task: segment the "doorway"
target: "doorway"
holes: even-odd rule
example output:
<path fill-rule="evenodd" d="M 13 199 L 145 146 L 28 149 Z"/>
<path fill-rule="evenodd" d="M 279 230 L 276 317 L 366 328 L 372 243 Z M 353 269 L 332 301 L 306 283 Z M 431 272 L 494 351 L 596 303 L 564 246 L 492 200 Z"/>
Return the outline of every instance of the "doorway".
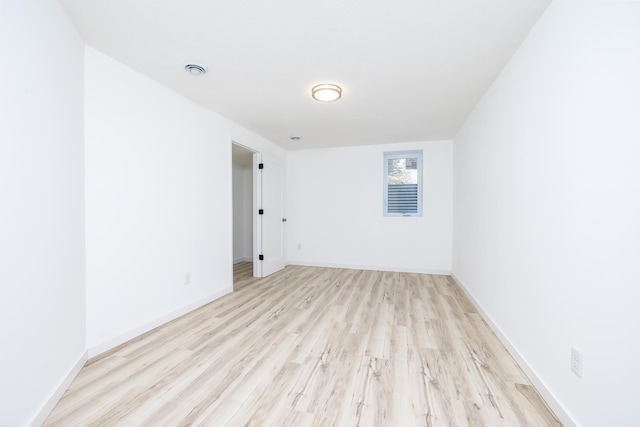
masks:
<path fill-rule="evenodd" d="M 232 183 L 233 217 L 233 283 L 234 290 L 239 290 L 248 279 L 253 278 L 253 271 L 254 213 L 253 202 L 254 198 L 253 151 L 236 143 L 232 143 Z"/>
<path fill-rule="evenodd" d="M 284 225 L 287 221 L 284 215 L 284 169 L 281 160 L 269 154 L 258 152 L 232 141 L 232 199 L 233 239 L 234 291 L 236 287 L 236 273 L 252 270 L 252 277 L 260 278 L 265 277 L 283 269 L 285 262 L 284 239 Z"/>

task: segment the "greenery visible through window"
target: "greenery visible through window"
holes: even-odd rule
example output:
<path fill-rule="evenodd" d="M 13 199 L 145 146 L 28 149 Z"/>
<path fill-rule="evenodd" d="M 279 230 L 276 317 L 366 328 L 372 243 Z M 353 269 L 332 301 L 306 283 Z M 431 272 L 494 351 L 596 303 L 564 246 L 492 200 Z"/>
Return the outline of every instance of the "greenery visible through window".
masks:
<path fill-rule="evenodd" d="M 384 216 L 422 216 L 422 151 L 404 151 L 400 152 L 384 152 Z"/>

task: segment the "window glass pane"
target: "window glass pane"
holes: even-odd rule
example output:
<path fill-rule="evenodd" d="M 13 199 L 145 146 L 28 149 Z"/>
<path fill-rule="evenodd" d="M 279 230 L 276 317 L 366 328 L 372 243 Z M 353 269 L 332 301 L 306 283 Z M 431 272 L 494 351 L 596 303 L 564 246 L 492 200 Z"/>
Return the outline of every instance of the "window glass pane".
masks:
<path fill-rule="evenodd" d="M 418 168 L 417 166 L 418 162 L 416 157 L 409 157 L 407 158 L 402 158 L 388 159 L 388 185 L 418 184 Z"/>

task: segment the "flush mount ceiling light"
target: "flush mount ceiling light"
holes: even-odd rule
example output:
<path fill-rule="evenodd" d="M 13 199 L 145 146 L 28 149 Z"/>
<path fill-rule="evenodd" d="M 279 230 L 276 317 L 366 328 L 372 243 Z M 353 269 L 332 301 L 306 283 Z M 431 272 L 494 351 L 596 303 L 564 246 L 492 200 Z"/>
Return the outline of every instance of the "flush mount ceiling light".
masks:
<path fill-rule="evenodd" d="M 315 100 L 323 102 L 329 102 L 338 100 L 341 96 L 342 90 L 338 85 L 332 84 L 320 84 L 312 87 L 312 96 Z"/>
<path fill-rule="evenodd" d="M 184 68 L 190 74 L 194 76 L 199 76 L 205 74 L 207 71 L 206 67 L 203 65 L 195 63 L 187 63 Z"/>

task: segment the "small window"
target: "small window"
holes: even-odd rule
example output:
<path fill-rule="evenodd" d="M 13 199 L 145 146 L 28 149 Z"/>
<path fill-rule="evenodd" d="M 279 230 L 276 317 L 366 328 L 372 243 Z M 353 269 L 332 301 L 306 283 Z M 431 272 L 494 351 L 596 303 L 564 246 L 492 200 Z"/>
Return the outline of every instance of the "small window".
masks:
<path fill-rule="evenodd" d="M 384 216 L 422 216 L 422 151 L 414 151 L 384 152 Z"/>

